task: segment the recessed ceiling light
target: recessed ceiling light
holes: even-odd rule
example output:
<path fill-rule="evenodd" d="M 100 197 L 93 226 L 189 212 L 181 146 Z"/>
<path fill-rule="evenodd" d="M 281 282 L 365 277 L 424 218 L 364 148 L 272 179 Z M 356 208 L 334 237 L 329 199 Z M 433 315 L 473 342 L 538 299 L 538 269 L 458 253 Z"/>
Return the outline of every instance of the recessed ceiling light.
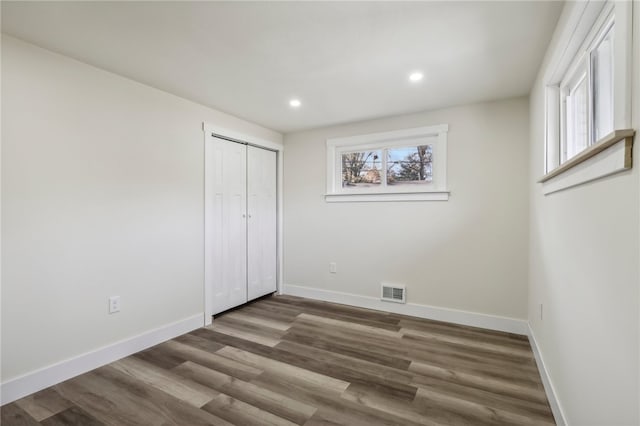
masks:
<path fill-rule="evenodd" d="M 289 105 L 294 108 L 297 108 L 301 106 L 301 101 L 298 99 L 292 99 L 289 101 Z"/>
<path fill-rule="evenodd" d="M 423 73 L 419 72 L 414 72 L 410 74 L 409 79 L 412 82 L 417 82 L 422 80 L 424 76 L 423 77 Z"/>

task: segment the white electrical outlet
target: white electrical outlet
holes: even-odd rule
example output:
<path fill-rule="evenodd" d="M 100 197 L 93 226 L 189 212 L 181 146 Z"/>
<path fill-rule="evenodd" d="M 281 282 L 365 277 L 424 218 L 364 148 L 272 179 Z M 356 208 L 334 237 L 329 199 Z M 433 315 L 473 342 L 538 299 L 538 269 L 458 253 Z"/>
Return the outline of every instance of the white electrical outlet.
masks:
<path fill-rule="evenodd" d="M 121 307 L 120 306 L 120 296 L 113 296 L 109 298 L 109 312 L 110 314 L 119 312 Z"/>
<path fill-rule="evenodd" d="M 337 266 L 336 262 L 330 262 L 329 265 L 329 272 L 334 274 L 337 273 Z"/>

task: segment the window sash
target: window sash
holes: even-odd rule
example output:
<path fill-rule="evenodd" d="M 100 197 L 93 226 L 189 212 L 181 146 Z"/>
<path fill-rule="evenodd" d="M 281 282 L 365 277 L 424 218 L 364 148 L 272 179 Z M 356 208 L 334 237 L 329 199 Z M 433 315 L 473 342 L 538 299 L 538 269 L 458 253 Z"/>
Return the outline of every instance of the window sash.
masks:
<path fill-rule="evenodd" d="M 390 148 L 386 149 L 386 156 L 387 164 L 385 169 L 387 185 L 416 185 L 414 184 L 424 185 L 433 181 L 433 145 L 418 145 L 404 147 Z M 392 155 L 391 151 L 399 151 L 401 150 L 405 151 L 399 159 L 395 160 L 391 160 Z M 417 179 L 409 179 L 402 175 L 403 172 L 407 173 L 407 169 L 412 174 L 417 173 Z M 393 171 L 393 176 L 394 182 L 390 181 L 389 171 Z M 396 165 L 400 167 L 398 171 L 394 169 Z M 391 166 L 389 163 L 390 159 L 392 162 Z"/>
<path fill-rule="evenodd" d="M 562 162 L 566 161 L 588 147 L 591 143 L 591 138 L 589 133 L 590 123 L 588 83 L 589 76 L 583 62 L 583 66 L 577 69 L 576 72 L 568 82 L 566 88 L 562 91 L 565 92 L 564 101 L 564 137 L 562 151 Z"/>
<path fill-rule="evenodd" d="M 390 186 L 407 185 L 418 183 L 421 185 L 427 185 L 433 182 L 433 145 L 431 144 L 405 146 L 405 144 L 401 147 L 390 147 L 372 150 L 350 150 L 340 151 L 340 173 L 342 185 L 342 189 L 349 191 L 349 192 L 362 190 L 365 188 L 373 188 L 372 191 Z M 428 147 L 430 159 L 428 169 L 429 179 L 407 180 L 400 180 L 395 183 L 389 183 L 389 151 L 405 148 L 406 149 L 417 149 L 423 146 Z M 378 174 L 376 181 L 370 182 L 365 181 L 352 184 L 354 185 L 345 184 L 345 169 L 345 155 L 354 155 L 359 154 L 366 155 L 363 159 L 358 161 L 363 161 L 363 165 L 358 168 L 358 165 L 352 165 L 353 159 L 350 165 L 352 173 L 354 166 L 358 171 L 359 177 L 364 171 L 369 172 L 375 170 Z M 367 170 L 363 168 L 372 156 L 377 156 L 379 160 L 372 159 L 373 168 Z M 363 184 L 358 187 L 358 183 Z M 408 160 L 399 160 L 403 162 Z M 377 162 L 379 167 L 375 166 Z"/>
<path fill-rule="evenodd" d="M 391 192 L 409 192 L 429 190 L 429 187 L 435 185 L 436 166 L 435 161 L 432 163 L 433 173 L 431 181 L 425 181 L 421 183 L 419 190 L 415 185 L 401 184 L 395 184 L 389 185 L 387 173 L 388 163 L 388 149 L 414 147 L 428 145 L 432 147 L 432 154 L 435 159 L 438 140 L 436 136 L 425 136 L 425 137 L 387 141 L 380 143 L 342 146 L 336 149 L 335 156 L 335 183 L 340 182 L 334 190 L 333 193 L 368 193 Z M 381 153 L 380 183 L 366 187 L 351 186 L 345 187 L 342 183 L 342 155 L 357 152 L 369 152 L 371 151 L 377 151 Z"/>
<path fill-rule="evenodd" d="M 358 151 L 345 152 L 341 153 L 341 173 L 342 187 L 352 189 L 351 184 L 354 188 L 359 184 L 374 186 L 380 185 L 383 178 L 381 172 L 384 167 L 384 162 L 383 158 L 384 154 L 384 150 L 356 150 Z M 367 176 L 368 172 L 376 170 L 378 173 L 377 179 L 373 176 Z M 351 175 L 349 179 L 345 179 L 345 173 L 347 176 Z M 379 168 L 376 168 L 376 163 L 379 163 Z M 363 172 L 367 172 L 363 179 Z M 367 179 L 374 179 L 368 182 Z"/>
<path fill-rule="evenodd" d="M 614 14 L 610 13 L 594 34 L 586 39 L 585 46 L 565 75 L 560 85 L 560 164 L 564 163 L 593 144 L 613 130 L 613 51 L 608 62 L 595 60 L 597 51 L 608 40 L 613 50 L 614 22 Z M 600 97 L 596 96 L 596 86 L 603 81 L 602 72 L 610 72 L 608 94 L 606 88 L 600 88 Z M 612 67 L 607 71 L 597 67 L 602 62 Z M 586 94 L 579 93 L 586 88 Z M 608 104 L 608 110 L 603 110 Z"/>
<path fill-rule="evenodd" d="M 592 89 L 593 131 L 592 129 L 594 143 L 614 130 L 614 101 L 613 97 L 614 89 L 613 85 L 614 71 L 614 45 L 615 31 L 613 19 L 611 20 L 605 28 L 599 40 L 595 43 L 590 55 L 591 72 L 593 76 L 592 83 Z"/>

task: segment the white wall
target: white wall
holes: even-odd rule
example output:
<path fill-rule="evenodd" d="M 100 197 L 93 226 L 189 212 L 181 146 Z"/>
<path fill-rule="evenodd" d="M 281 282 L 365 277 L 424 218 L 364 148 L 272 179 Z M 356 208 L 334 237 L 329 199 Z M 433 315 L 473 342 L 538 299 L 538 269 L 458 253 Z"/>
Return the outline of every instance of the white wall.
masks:
<path fill-rule="evenodd" d="M 640 230 L 638 140 L 637 135 L 632 171 L 546 196 L 542 195 L 541 186 L 535 182 L 543 173 L 544 125 L 544 83 L 541 79 L 547 68 L 544 64 L 531 94 L 530 201 L 530 257 L 529 320 L 567 422 L 572 425 L 636 425 L 640 423 L 639 410 L 640 399 L 639 386 L 639 286 Z M 640 88 L 639 81 L 640 39 L 636 30 L 634 82 L 634 129 L 640 129 Z M 635 27 L 640 29 L 640 7 L 635 3 Z M 562 30 L 570 9 L 566 9 L 555 34 Z M 539 304 L 544 304 L 543 320 L 539 315 Z M 554 50 L 558 43 L 555 38 L 549 49 Z"/>
<path fill-rule="evenodd" d="M 527 186 L 528 101 L 526 97 L 382 119 L 285 135 L 284 200 L 284 283 L 379 298 L 381 281 L 407 284 L 408 302 L 514 318 L 526 319 L 528 211 Z M 449 124 L 448 145 L 448 180 L 452 196 L 445 202 L 361 203 L 328 203 L 324 202 L 326 166 L 326 138 L 332 138 L 437 124 Z M 329 262 L 337 262 L 337 274 L 329 274 Z"/>
<path fill-rule="evenodd" d="M 274 142 L 283 140 L 278 133 L 13 39 L 3 35 L 2 44 L 2 382 L 80 354 L 203 312 L 203 121 Z M 112 295 L 121 295 L 122 311 L 112 316 L 107 313 L 107 298 Z"/>

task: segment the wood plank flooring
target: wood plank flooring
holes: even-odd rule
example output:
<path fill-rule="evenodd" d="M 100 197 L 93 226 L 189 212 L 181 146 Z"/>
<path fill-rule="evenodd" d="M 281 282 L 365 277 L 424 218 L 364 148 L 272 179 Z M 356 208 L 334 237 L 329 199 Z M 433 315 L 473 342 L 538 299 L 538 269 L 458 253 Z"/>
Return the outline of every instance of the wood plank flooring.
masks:
<path fill-rule="evenodd" d="M 240 425 L 304 425 L 309 426 L 332 425 L 364 426 L 385 425 L 555 425 L 527 337 L 287 296 L 272 296 L 214 318 L 213 326 L 197 330 L 1 407 L 2 425 Z"/>

